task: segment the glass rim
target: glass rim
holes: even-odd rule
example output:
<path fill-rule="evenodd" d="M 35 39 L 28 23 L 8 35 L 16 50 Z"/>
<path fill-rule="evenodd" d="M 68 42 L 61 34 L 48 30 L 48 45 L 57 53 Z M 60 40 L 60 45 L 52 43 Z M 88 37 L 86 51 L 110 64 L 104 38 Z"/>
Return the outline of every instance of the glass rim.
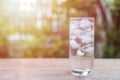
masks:
<path fill-rule="evenodd" d="M 73 20 L 85 19 L 93 19 L 94 20 L 96 18 L 92 17 L 72 17 L 68 19 Z"/>

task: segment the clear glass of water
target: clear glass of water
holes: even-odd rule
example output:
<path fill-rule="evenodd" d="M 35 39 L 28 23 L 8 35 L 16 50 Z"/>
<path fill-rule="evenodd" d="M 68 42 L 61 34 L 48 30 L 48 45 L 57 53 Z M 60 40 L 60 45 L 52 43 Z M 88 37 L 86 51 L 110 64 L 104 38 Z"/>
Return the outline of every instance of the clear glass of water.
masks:
<path fill-rule="evenodd" d="M 94 59 L 94 18 L 90 17 L 73 17 L 75 18 L 70 18 L 70 25 L 69 40 L 69 59 L 71 71 L 73 75 L 78 76 L 86 76 L 90 75 L 93 71 Z"/>

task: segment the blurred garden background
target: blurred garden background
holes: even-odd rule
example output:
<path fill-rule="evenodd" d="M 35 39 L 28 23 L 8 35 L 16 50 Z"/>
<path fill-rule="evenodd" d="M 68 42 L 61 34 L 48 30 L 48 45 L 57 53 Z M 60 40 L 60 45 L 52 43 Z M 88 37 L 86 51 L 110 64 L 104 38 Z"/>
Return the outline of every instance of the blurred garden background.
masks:
<path fill-rule="evenodd" d="M 120 58 L 120 0 L 0 0 L 0 58 L 67 58 L 69 55 L 68 45 L 69 33 L 69 18 L 72 17 L 94 17 L 95 19 L 95 57 L 98 58 Z"/>

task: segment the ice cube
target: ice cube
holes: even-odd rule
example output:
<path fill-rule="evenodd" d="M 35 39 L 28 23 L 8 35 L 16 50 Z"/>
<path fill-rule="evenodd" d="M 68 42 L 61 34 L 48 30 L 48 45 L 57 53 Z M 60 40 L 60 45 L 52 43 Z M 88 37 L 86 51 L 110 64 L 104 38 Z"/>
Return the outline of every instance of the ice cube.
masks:
<path fill-rule="evenodd" d="M 94 47 L 94 44 L 93 43 L 90 43 L 83 45 L 80 47 L 84 50 L 89 47 Z"/>
<path fill-rule="evenodd" d="M 86 31 L 91 31 L 93 28 L 93 23 L 91 22 L 87 19 L 82 19 L 84 20 L 81 20 L 79 24 L 79 28 Z"/>
<path fill-rule="evenodd" d="M 93 37 L 94 35 L 94 30 L 90 31 L 90 33 Z"/>
<path fill-rule="evenodd" d="M 78 36 L 83 35 L 87 32 L 84 31 L 79 29 L 76 29 L 70 34 Z"/>
<path fill-rule="evenodd" d="M 81 44 L 81 39 L 78 37 L 76 37 L 75 41 L 79 44 Z"/>
<path fill-rule="evenodd" d="M 82 43 L 87 43 L 85 44 L 90 43 L 94 41 L 94 38 L 88 35 L 83 35 L 78 37 L 81 39 Z"/>
<path fill-rule="evenodd" d="M 77 55 L 80 56 L 84 56 L 84 53 L 79 49 L 78 48 Z"/>
<path fill-rule="evenodd" d="M 76 35 L 70 35 L 70 39 L 74 40 L 78 37 Z"/>
<path fill-rule="evenodd" d="M 93 37 L 94 39 L 94 30 L 91 31 L 87 33 L 87 34 Z"/>
<path fill-rule="evenodd" d="M 91 45 L 90 47 L 88 47 L 84 50 L 87 52 L 93 54 L 92 51 L 93 53 L 94 49 Z"/>
<path fill-rule="evenodd" d="M 71 34 L 75 35 L 79 35 L 81 31 L 79 29 L 75 29 Z"/>
<path fill-rule="evenodd" d="M 79 44 L 74 40 L 70 40 L 70 47 L 71 45 L 72 49 L 76 49 L 79 48 Z"/>
<path fill-rule="evenodd" d="M 81 50 L 85 52 L 85 56 L 91 56 L 94 52 L 94 44 L 93 43 L 87 44 L 83 46 L 80 47 L 84 50 Z"/>
<path fill-rule="evenodd" d="M 73 33 L 76 28 L 76 24 L 74 23 L 70 23 L 70 34 Z"/>
<path fill-rule="evenodd" d="M 69 51 L 71 55 L 72 54 L 73 56 L 77 56 L 76 55 L 78 49 L 73 49 L 71 47 Z"/>
<path fill-rule="evenodd" d="M 88 56 L 92 56 L 94 53 L 94 47 L 87 47 L 85 50 L 85 55 Z"/>
<path fill-rule="evenodd" d="M 89 31 L 93 30 L 92 24 L 91 26 L 87 27 L 86 31 Z"/>

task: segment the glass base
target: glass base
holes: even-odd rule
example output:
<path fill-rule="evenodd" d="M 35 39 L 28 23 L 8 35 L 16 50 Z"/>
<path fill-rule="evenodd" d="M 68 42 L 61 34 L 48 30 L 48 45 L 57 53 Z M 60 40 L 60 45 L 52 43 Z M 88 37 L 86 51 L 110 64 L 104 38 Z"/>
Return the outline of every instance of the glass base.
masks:
<path fill-rule="evenodd" d="M 72 69 L 72 74 L 75 76 L 84 76 L 82 77 L 87 76 L 88 76 L 92 74 L 93 73 L 92 70 L 88 69 L 84 70 L 76 69 Z"/>

